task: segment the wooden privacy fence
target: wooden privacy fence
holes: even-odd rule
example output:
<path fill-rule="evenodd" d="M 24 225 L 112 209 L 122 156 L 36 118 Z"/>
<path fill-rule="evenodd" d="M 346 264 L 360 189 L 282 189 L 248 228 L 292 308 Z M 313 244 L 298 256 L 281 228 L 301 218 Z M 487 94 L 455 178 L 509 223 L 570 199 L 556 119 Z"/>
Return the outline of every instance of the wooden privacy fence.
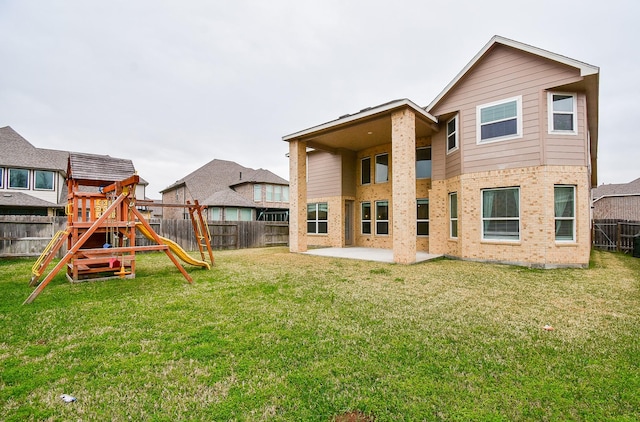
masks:
<path fill-rule="evenodd" d="M 593 233 L 592 237 L 593 247 L 597 249 L 612 251 L 617 251 L 627 253 L 632 252 L 633 248 L 634 237 L 640 235 L 640 222 L 636 221 L 632 221 L 609 219 L 593 220 Z"/>
<path fill-rule="evenodd" d="M 66 227 L 67 217 L 15 216 L 0 216 L 0 257 L 35 257 L 40 256 L 45 247 L 57 231 L 62 230 Z M 239 249 L 283 245 L 288 245 L 289 235 L 289 227 L 287 222 L 246 221 L 229 222 L 207 222 L 211 235 L 211 245 L 213 249 Z M 187 251 L 194 251 L 198 250 L 197 240 L 190 220 L 151 220 L 150 224 L 159 235 L 175 242 Z M 141 246 L 153 244 L 153 242 L 137 231 L 136 244 Z M 58 255 L 62 256 L 66 252 L 66 248 L 62 248 Z"/>

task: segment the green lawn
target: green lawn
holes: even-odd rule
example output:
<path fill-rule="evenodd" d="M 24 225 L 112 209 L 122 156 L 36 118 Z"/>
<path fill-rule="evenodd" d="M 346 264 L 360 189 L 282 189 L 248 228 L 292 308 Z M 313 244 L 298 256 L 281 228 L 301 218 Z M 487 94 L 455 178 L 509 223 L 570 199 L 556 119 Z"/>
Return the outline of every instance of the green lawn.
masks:
<path fill-rule="evenodd" d="M 138 256 L 137 279 L 70 284 L 60 273 L 31 305 L 21 305 L 32 290 L 28 285 L 32 260 L 0 260 L 0 420 L 287 420 L 348 421 L 344 414 L 361 415 L 361 420 L 640 420 L 640 260 L 614 253 L 594 252 L 590 269 L 540 270 L 448 260 L 405 266 L 291 254 L 284 248 L 217 252 L 214 269 L 187 268 L 195 282 L 190 286 L 163 253 Z M 64 403 L 59 396 L 66 393 L 77 397 L 77 402 Z"/>

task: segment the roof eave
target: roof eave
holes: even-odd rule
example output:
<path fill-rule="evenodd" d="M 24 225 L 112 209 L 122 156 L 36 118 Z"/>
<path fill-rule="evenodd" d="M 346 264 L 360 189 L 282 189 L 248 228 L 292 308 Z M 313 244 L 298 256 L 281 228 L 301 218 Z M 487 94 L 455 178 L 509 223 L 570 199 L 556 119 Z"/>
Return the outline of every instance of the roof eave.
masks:
<path fill-rule="evenodd" d="M 319 125 L 294 133 L 282 137 L 282 140 L 288 142 L 307 135 L 321 131 L 324 131 L 339 126 L 347 125 L 354 122 L 380 114 L 385 113 L 398 108 L 408 107 L 420 115 L 436 124 L 438 123 L 438 119 L 408 99 L 393 101 L 382 105 L 365 109 L 359 112 Z"/>

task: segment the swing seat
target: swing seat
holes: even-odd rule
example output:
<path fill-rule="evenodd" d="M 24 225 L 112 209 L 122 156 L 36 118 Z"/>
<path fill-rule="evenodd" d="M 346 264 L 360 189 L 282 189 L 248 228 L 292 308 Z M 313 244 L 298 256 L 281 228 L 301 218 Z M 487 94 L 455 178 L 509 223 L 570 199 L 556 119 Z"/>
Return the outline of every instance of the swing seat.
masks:
<path fill-rule="evenodd" d="M 131 272 L 126 270 L 126 269 L 123 264 L 120 268 L 121 269 L 113 274 L 120 276 L 118 277 L 123 278 L 127 275 L 131 274 Z"/>
<path fill-rule="evenodd" d="M 116 258 L 110 258 L 109 261 L 109 268 L 117 268 L 121 266 L 121 265 L 120 261 Z"/>

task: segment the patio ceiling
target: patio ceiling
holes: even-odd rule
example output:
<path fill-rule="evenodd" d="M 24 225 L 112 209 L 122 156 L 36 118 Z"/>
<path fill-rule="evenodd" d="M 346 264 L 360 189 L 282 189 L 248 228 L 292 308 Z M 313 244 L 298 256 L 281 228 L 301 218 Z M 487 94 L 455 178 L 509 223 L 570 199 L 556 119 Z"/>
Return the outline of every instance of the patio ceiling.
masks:
<path fill-rule="evenodd" d="M 305 141 L 308 147 L 332 152 L 342 149 L 357 151 L 391 142 L 392 122 L 391 116 L 393 112 L 406 108 L 412 109 L 416 116 L 416 138 L 427 137 L 438 130 L 437 119 L 424 111 L 409 100 L 399 100 L 363 110 L 354 114 L 342 116 L 336 120 L 283 137 L 284 141 L 298 140 Z"/>

